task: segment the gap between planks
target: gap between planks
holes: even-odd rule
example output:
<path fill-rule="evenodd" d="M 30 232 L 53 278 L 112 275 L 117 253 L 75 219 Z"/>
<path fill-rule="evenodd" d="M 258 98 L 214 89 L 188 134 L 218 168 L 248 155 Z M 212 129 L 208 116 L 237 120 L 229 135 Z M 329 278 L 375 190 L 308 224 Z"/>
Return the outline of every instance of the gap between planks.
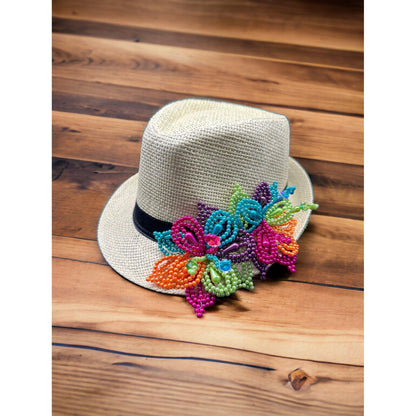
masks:
<path fill-rule="evenodd" d="M 132 333 L 154 337 L 172 338 L 208 344 L 215 338 L 215 344 L 303 359 L 362 365 L 363 292 L 302 284 L 302 289 L 286 281 L 256 282 L 255 293 L 241 291 L 214 306 L 201 320 L 197 319 L 183 298 L 178 296 L 164 296 L 157 292 L 141 289 L 126 279 L 115 278 L 114 271 L 100 265 L 74 262 L 67 260 L 53 259 L 53 324 L 58 326 L 87 327 L 112 332 Z"/>
<path fill-rule="evenodd" d="M 279 356 L 279 355 L 262 352 L 248 350 L 234 347 L 211 344 L 202 343 L 191 341 L 157 337 L 153 336 L 148 336 L 137 334 L 117 332 L 114 332 L 83 327 L 73 327 L 57 325 L 52 325 L 52 330 L 63 330 L 76 333 L 81 332 L 96 334 L 110 335 L 125 337 L 159 341 L 168 341 L 169 343 L 180 344 L 187 344 L 195 346 L 214 348 L 220 350 L 228 350 L 246 354 L 252 354 L 258 356 L 263 356 L 272 358 L 276 358 L 288 360 L 299 361 L 299 359 L 288 356 Z M 331 365 L 363 368 L 365 365 L 351 364 L 341 364 L 334 362 L 310 360 L 306 359 L 302 361 L 318 364 L 327 364 Z M 271 370 L 276 370 L 276 368 L 264 367 Z M 243 365 L 251 365 L 245 363 Z"/>
<path fill-rule="evenodd" d="M 364 291 L 364 288 L 355 287 L 349 286 L 345 286 L 326 283 L 312 282 L 297 280 L 292 278 L 287 280 L 288 282 L 295 283 L 315 285 L 320 286 L 333 288 L 340 289 L 349 290 Z M 106 267 L 111 267 L 106 264 L 103 263 L 90 261 L 71 258 L 66 257 L 52 256 L 53 259 L 56 259 L 72 261 L 99 265 Z"/>
<path fill-rule="evenodd" d="M 137 173 L 137 167 L 129 167 L 111 163 L 99 163 L 86 160 L 53 157 L 53 215 L 59 213 L 60 217 L 64 212 L 75 214 L 73 203 L 74 196 L 70 191 L 75 192 L 79 204 L 84 205 L 84 217 L 67 218 L 65 222 L 81 223 L 87 225 L 89 216 L 98 214 L 108 199 L 122 182 Z M 335 216 L 356 219 L 363 219 L 363 166 L 351 165 L 298 158 L 298 160 L 310 175 L 314 188 L 315 200 L 320 206 L 317 215 Z M 112 157 L 118 156 L 123 158 L 134 157 L 138 159 L 138 154 L 132 150 L 125 152 L 128 146 L 116 145 L 112 150 Z M 94 143 L 92 147 L 95 156 L 98 150 L 108 157 L 108 148 L 97 147 Z M 54 226 L 60 222 L 54 221 Z M 86 151 L 83 145 L 82 152 Z"/>
<path fill-rule="evenodd" d="M 146 103 L 151 112 L 146 115 L 145 119 L 138 119 L 147 121 L 153 114 L 158 109 L 169 102 L 186 98 L 199 98 L 203 97 L 218 100 L 224 100 L 222 96 L 209 95 L 200 95 L 190 92 L 184 93 L 159 89 L 155 89 L 139 86 L 127 86 L 114 83 L 107 83 L 99 81 L 91 81 L 55 75 L 52 77 L 53 87 L 53 92 L 59 101 L 60 95 L 66 98 L 78 96 L 73 91 L 81 91 L 80 98 L 102 98 L 108 100 L 111 104 L 111 99 L 119 104 L 128 103 L 131 105 L 135 103 L 141 104 Z M 322 109 L 310 107 L 304 107 L 296 105 L 288 105 L 284 103 L 276 104 L 272 104 L 260 101 L 251 101 L 246 98 L 238 100 L 231 97 L 226 99 L 226 101 L 255 106 L 273 111 L 278 111 L 295 110 L 308 112 L 325 115 L 344 116 L 361 119 L 363 121 L 364 115 L 361 113 L 350 113 L 328 109 Z M 125 115 L 117 117 L 134 120 L 137 119 Z M 104 116 L 105 112 L 96 114 L 90 114 Z M 71 112 L 69 109 L 65 112 Z M 71 111 L 76 113 L 79 111 Z"/>
<path fill-rule="evenodd" d="M 209 96 L 220 96 L 224 99 L 232 99 L 262 102 L 272 105 L 282 104 L 357 114 L 363 114 L 363 74 L 344 70 L 312 67 L 231 55 L 224 53 L 181 48 L 180 53 L 176 47 L 136 43 L 63 34 L 53 34 L 53 75 L 87 81 L 97 81 L 113 84 L 136 87 L 150 84 L 155 89 L 187 94 L 205 95 L 209 90 Z"/>
<path fill-rule="evenodd" d="M 364 21 L 362 1 L 334 5 L 321 2 L 282 0 L 278 2 L 262 1 L 250 2 L 244 1 L 212 2 L 201 2 L 154 0 L 151 2 L 123 1 L 120 8 L 112 3 L 99 0 L 82 1 L 78 0 L 54 0 L 52 15 L 59 18 L 88 20 L 100 23 L 134 27 L 140 25 L 145 27 L 206 36 L 218 36 L 239 39 L 243 37 L 252 41 L 275 42 L 282 42 L 307 47 L 317 47 L 362 52 L 364 48 L 363 41 Z"/>
<path fill-rule="evenodd" d="M 306 282 L 314 284 L 328 285 L 341 288 L 353 288 L 357 290 L 363 290 L 363 221 L 333 217 L 317 216 L 313 215 L 309 224 L 301 240 L 301 252 L 298 259 L 297 272 L 293 275 L 281 268 L 276 267 L 270 268 L 269 278 L 293 281 Z M 59 233 L 55 233 L 52 242 L 52 255 L 57 258 L 106 265 L 95 239 L 72 238 L 71 233 L 63 228 Z"/>
<path fill-rule="evenodd" d="M 238 39 L 225 37 L 176 32 L 137 26 L 126 26 L 80 19 L 52 17 L 52 32 L 57 33 L 62 33 L 100 38 L 104 38 L 179 47 L 193 49 L 221 52 L 239 56 L 246 56 L 275 61 L 338 69 L 346 69 L 352 71 L 363 72 L 363 53 L 359 52 L 315 47 L 302 46 L 285 43 L 258 41 L 242 38 Z"/>
<path fill-rule="evenodd" d="M 158 391 L 158 398 L 172 394 L 169 379 L 173 380 L 176 386 L 189 383 L 202 387 L 204 395 L 213 393 L 217 400 L 223 390 L 227 390 L 228 415 L 233 408 L 239 414 L 245 414 L 236 410 L 233 396 L 240 397 L 239 404 L 253 416 L 253 399 L 257 396 L 256 410 L 263 409 L 261 414 L 272 414 L 278 405 L 279 415 L 298 413 L 310 415 L 310 400 L 318 416 L 338 414 L 359 415 L 362 409 L 363 366 L 305 360 L 234 348 L 208 345 L 194 342 L 184 342 L 174 339 L 162 339 L 131 334 L 120 334 L 87 329 L 80 329 L 54 326 L 53 331 L 53 373 L 55 381 L 54 402 L 58 407 L 65 396 L 65 404 L 74 400 L 72 409 L 87 406 L 95 398 L 90 394 L 83 396 L 83 390 L 90 391 L 96 385 L 100 385 L 100 398 L 108 396 L 107 390 L 114 392 L 120 391 L 116 387 L 118 380 L 122 380 L 124 396 L 130 388 L 137 392 L 146 389 L 143 399 L 138 399 L 139 408 L 143 409 L 143 402 L 152 397 L 153 391 Z M 121 404 L 116 403 L 114 407 L 126 414 L 135 402 L 122 400 Z M 307 374 L 309 383 L 294 384 L 292 378 L 295 373 Z M 180 389 L 174 395 L 180 404 Z M 202 403 L 206 411 L 210 399 Z M 72 395 L 62 395 L 65 391 L 72 391 Z M 113 404 L 119 397 L 111 395 Z M 261 392 L 260 397 L 251 393 Z M 175 413 L 172 407 L 169 414 Z M 99 402 L 93 408 L 99 408 Z M 155 408 L 152 402 L 153 415 Z"/>
<path fill-rule="evenodd" d="M 53 134 L 52 150 L 53 156 L 66 157 L 70 155 L 74 158 L 93 160 L 97 162 L 116 163 L 134 167 L 138 167 L 138 156 L 141 140 L 147 121 L 120 118 L 120 114 L 112 114 L 106 117 L 94 115 L 54 110 L 52 114 Z M 291 156 L 296 158 L 311 159 L 363 166 L 363 126 L 362 119 L 357 120 L 350 117 L 324 114 L 310 116 L 307 112 L 293 109 L 284 113 L 289 119 L 291 126 Z M 101 104 L 97 103 L 91 107 L 85 108 L 86 105 L 78 104 L 80 112 L 94 112 L 94 108 L 101 108 L 109 105 L 107 100 Z M 140 113 L 140 103 L 123 104 L 124 111 L 131 111 L 130 106 Z M 96 155 L 103 152 L 107 147 L 112 159 L 97 159 Z M 279 108 L 265 106 L 264 109 L 276 112 L 281 112 Z M 54 106 L 59 108 L 59 102 L 55 101 Z M 156 112 L 159 108 L 155 108 L 152 112 Z"/>

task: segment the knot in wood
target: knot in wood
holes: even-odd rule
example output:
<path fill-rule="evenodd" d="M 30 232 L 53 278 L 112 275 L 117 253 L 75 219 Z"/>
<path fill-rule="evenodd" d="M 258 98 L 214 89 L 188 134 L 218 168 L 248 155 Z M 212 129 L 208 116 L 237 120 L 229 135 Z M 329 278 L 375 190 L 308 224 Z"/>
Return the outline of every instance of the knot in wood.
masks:
<path fill-rule="evenodd" d="M 309 375 L 299 368 L 289 373 L 288 378 L 290 383 L 294 390 L 298 391 L 303 388 L 305 388 L 309 386 L 315 382 L 315 379 Z"/>

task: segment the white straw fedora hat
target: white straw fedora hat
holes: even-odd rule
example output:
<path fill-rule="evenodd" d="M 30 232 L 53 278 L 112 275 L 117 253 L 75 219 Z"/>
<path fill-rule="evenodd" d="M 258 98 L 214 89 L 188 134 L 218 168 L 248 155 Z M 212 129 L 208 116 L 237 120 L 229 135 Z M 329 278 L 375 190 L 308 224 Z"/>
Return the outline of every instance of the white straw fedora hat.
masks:
<path fill-rule="evenodd" d="M 103 256 L 110 266 L 123 277 L 140 286 L 164 293 L 186 295 L 189 302 L 189 287 L 193 286 L 212 297 L 230 294 L 235 288 L 252 288 L 251 279 L 252 273 L 243 274 L 245 278 L 230 280 L 229 289 L 225 289 L 230 272 L 243 273 L 233 264 L 231 269 L 225 258 L 233 260 L 233 256 L 225 256 L 224 251 L 239 253 L 243 251 L 241 240 L 247 236 L 253 244 L 247 243 L 254 257 L 243 257 L 262 272 L 262 277 L 271 261 L 264 260 L 260 247 L 272 227 L 279 237 L 285 234 L 288 239 L 284 244 L 278 237 L 277 244 L 282 247 L 299 239 L 308 222 L 312 209 L 318 208 L 313 202 L 313 189 L 308 175 L 299 163 L 289 156 L 290 138 L 290 125 L 286 116 L 261 109 L 232 103 L 203 99 L 182 99 L 168 104 L 159 110 L 148 122 L 142 138 L 138 173 L 121 184 L 105 205 L 98 224 L 98 243 Z M 162 258 L 187 257 L 188 284 L 174 284 L 167 270 L 172 265 L 159 263 Z M 228 248 L 224 246 L 225 240 L 221 233 L 222 225 L 233 235 L 227 239 Z M 276 256 L 281 259 L 293 254 L 282 248 Z M 165 277 L 158 280 L 155 270 L 164 266 Z M 199 265 L 204 260 L 204 273 L 192 269 L 195 264 Z M 217 210 L 216 221 L 207 217 Z M 199 225 L 193 220 L 183 220 L 183 216 L 195 218 Z M 198 275 L 198 286 L 191 279 Z M 213 276 L 213 281 L 207 282 L 207 276 Z M 222 257 L 224 267 L 218 267 Z M 243 263 L 240 257 L 238 267 Z M 175 224 L 180 217 L 182 222 Z"/>

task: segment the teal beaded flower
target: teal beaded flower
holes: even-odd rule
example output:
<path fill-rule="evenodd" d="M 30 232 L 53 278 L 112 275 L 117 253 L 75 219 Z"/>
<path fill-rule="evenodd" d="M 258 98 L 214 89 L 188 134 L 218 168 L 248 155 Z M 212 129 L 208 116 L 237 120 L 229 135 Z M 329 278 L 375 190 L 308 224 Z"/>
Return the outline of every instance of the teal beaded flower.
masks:
<path fill-rule="evenodd" d="M 186 299 L 194 309 L 197 316 L 202 317 L 206 308 L 214 304 L 217 297 L 229 296 L 240 289 L 254 290 L 253 278 L 255 269 L 259 270 L 261 279 L 265 279 L 267 270 L 271 264 L 276 263 L 287 266 L 288 270 L 294 273 L 299 247 L 294 237 L 294 233 L 297 222 L 293 215 L 301 210 L 318 209 L 318 204 L 303 204 L 294 207 L 289 200 L 289 196 L 294 193 L 296 187 L 288 187 L 279 193 L 276 181 L 270 186 L 265 182 L 261 182 L 257 187 L 251 199 L 242 189 L 240 185 L 235 185 L 230 201 L 228 211 L 198 203 L 199 212 L 196 218 L 185 216 L 174 222 L 170 230 L 153 233 L 164 256 L 157 262 L 148 280 L 165 289 L 185 289 Z"/>

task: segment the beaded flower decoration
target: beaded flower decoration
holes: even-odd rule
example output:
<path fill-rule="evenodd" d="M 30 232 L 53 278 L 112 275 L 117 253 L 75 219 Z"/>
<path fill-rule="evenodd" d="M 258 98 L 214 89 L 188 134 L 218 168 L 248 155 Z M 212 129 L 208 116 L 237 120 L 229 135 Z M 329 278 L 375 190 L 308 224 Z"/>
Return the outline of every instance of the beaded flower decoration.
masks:
<path fill-rule="evenodd" d="M 202 317 L 207 307 L 214 305 L 216 298 L 228 296 L 240 289 L 254 290 L 253 280 L 255 268 L 259 271 L 259 278 L 265 280 L 267 270 L 271 264 L 278 263 L 287 267 L 290 272 L 294 273 L 299 247 L 294 237 L 294 233 L 297 221 L 294 217 L 295 212 L 318 209 L 318 204 L 302 204 L 293 207 L 288 196 L 294 193 L 296 187 L 288 187 L 279 193 L 276 181 L 270 186 L 265 182 L 261 182 L 250 199 L 238 183 L 234 188 L 227 211 L 198 202 L 198 214 L 195 218 L 185 216 L 175 221 L 169 231 L 153 232 L 160 249 L 165 256 L 155 263 L 152 274 L 146 279 L 165 289 L 185 289 L 187 302 L 193 307 L 197 317 Z"/>

